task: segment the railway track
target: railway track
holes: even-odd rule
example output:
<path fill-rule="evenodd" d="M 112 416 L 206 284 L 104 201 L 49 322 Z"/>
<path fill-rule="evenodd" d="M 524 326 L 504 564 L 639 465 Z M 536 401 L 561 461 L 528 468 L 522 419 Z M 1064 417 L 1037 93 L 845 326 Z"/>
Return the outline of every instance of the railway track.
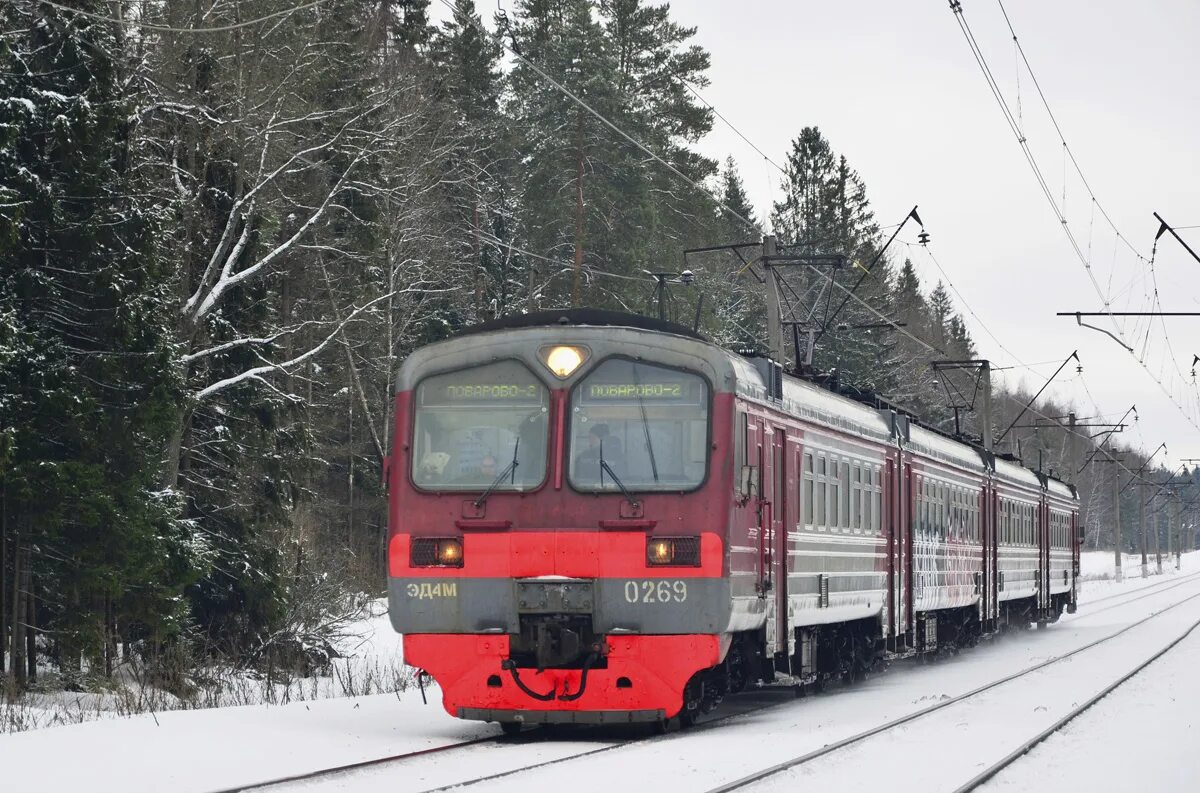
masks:
<path fill-rule="evenodd" d="M 1182 578 L 1176 578 L 1137 589 L 1131 592 L 1118 594 L 1133 596 L 1118 603 L 1108 605 L 1098 609 L 1092 609 L 1091 605 L 1117 597 L 1117 595 L 1112 595 L 1087 603 L 1085 613 L 1079 614 L 1079 618 L 1087 618 L 1113 609 L 1122 607 L 1128 604 L 1178 588 L 1200 578 L 1200 573 L 1195 573 Z"/>
<path fill-rule="evenodd" d="M 1165 607 L 1114 632 L 1070 651 L 1038 663 L 1019 671 L 917 711 L 910 713 L 724 784 L 709 789 L 706 793 L 725 793 L 743 789 L 781 773 L 860 744 L 874 737 L 942 710 L 961 704 L 1013 681 L 1073 657 L 1112 640 L 1176 608 L 1200 598 L 1199 592 Z M 1080 705 L 1073 708 L 1062 718 L 959 788 L 954 792 L 973 790 L 1012 763 L 1170 650 L 1200 626 L 1198 619 L 1190 628 L 1122 677 Z M 1159 594 L 1173 587 L 1166 587 L 1150 594 Z M 1139 597 L 1118 605 L 1126 605 Z"/>
<path fill-rule="evenodd" d="M 790 694 L 781 689 L 778 700 L 737 709 L 707 721 L 701 722 L 682 732 L 657 735 L 623 741 L 519 767 L 422 790 L 420 793 L 435 793 L 474 786 L 482 783 L 491 782 L 515 775 L 635 745 L 639 746 L 671 740 L 716 728 L 726 722 L 739 717 L 768 710 L 795 701 Z"/>
<path fill-rule="evenodd" d="M 541 731 L 529 731 L 517 736 L 491 736 L 351 763 L 214 790 L 207 793 L 242 793 L 250 791 L 264 791 L 294 783 L 308 782 L 370 768 L 426 758 L 458 751 L 485 744 L 496 745 L 514 744 L 519 745 L 547 741 Z M 632 745 L 639 745 L 677 737 L 677 732 L 618 741 L 593 748 L 475 778 L 455 782 L 423 791 L 429 793 L 470 786 Z M 778 689 L 778 696 L 767 702 L 738 707 L 735 699 L 728 712 L 687 729 L 688 734 L 711 729 L 728 720 L 779 706 L 795 700 L 785 689 Z"/>
<path fill-rule="evenodd" d="M 786 689 L 779 689 L 779 700 L 739 707 L 734 705 L 731 711 L 700 723 L 683 733 L 642 737 L 619 741 L 526 765 L 426 789 L 420 793 L 441 793 L 450 789 L 468 787 L 559 764 L 635 745 L 639 746 L 712 729 L 732 719 L 777 707 L 793 701 Z M 237 793 L 266 790 L 294 783 L 318 780 L 364 769 L 416 760 L 436 755 L 447 754 L 485 744 L 529 743 L 537 733 L 526 732 L 524 740 L 501 736 L 490 736 L 314 770 L 211 791 L 208 793 Z M 763 778 L 827 754 L 972 696 L 1071 656 L 1109 640 L 1150 619 L 1148 617 L 1108 636 L 1063 655 L 1043 662 L 996 682 L 866 732 L 800 757 L 772 769 Z M 1088 605 L 1123 597 L 1128 599 L 1096 610 L 1089 609 L 1083 616 L 1090 616 L 1177 588 L 1200 578 L 1199 573 L 1160 582 L 1129 592 L 1118 593 L 1091 601 Z M 730 784 L 738 786 L 715 788 L 711 793 L 742 787 L 756 780 L 748 778 Z M 532 740 L 545 740 L 539 736 Z"/>
<path fill-rule="evenodd" d="M 252 782 L 247 784 L 210 791 L 209 793 L 240 793 L 244 791 L 263 790 L 291 783 L 309 781 L 348 772 L 452 751 L 487 743 L 494 743 L 500 740 L 500 736 L 487 737 L 422 749 L 383 757 L 349 763 L 301 773 Z"/>
<path fill-rule="evenodd" d="M 973 791 L 1024 756 L 1035 747 L 1101 701 L 1115 690 L 1129 681 L 1185 640 L 1200 627 L 1200 618 L 1185 631 L 1144 661 L 1093 696 L 1081 704 L 1073 708 L 1056 722 L 1023 743 L 1007 755 L 967 782 L 955 789 L 954 793 L 966 793 Z"/>
<path fill-rule="evenodd" d="M 1173 583 L 1181 583 L 1200 578 L 1200 573 L 1192 573 L 1181 576 L 1173 576 L 1162 581 L 1153 583 L 1146 586 L 1135 589 L 1129 592 L 1119 592 L 1107 595 L 1103 597 L 1086 601 L 1083 606 L 1089 607 L 1092 605 L 1114 599 L 1125 595 L 1129 595 L 1158 590 L 1167 585 Z"/>

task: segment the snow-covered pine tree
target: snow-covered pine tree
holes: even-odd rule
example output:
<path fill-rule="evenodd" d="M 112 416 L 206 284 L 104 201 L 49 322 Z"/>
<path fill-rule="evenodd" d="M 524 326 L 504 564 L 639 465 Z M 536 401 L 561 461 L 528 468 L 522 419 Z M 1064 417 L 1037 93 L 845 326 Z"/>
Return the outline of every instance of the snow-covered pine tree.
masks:
<path fill-rule="evenodd" d="M 19 620 L 8 628 L 9 647 L 32 673 L 35 647 L 53 652 L 64 670 L 77 670 L 83 657 L 91 668 L 112 672 L 119 642 L 142 641 L 152 651 L 180 630 L 179 594 L 194 572 L 195 550 L 169 493 L 157 491 L 157 450 L 168 433 L 179 384 L 174 380 L 169 277 L 156 243 L 162 218 L 147 193 L 143 174 L 138 173 L 130 122 L 136 104 L 123 77 L 124 54 L 118 26 L 28 0 L 16 0 L 0 8 L 0 181 L 5 187 L 0 216 L 0 404 L 5 415 L 0 472 L 4 520 L 5 592 L 14 575 L 22 581 Z M 112 7 L 102 2 L 74 2 L 78 9 L 104 15 Z M 21 663 L 9 663 L 10 674 L 19 679 Z"/>

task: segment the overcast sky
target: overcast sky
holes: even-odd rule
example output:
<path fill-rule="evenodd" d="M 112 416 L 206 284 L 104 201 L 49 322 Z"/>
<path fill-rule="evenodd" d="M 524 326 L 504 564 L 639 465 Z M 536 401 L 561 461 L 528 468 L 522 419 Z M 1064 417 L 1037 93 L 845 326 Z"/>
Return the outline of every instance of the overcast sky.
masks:
<path fill-rule="evenodd" d="M 1136 402 L 1141 419 L 1122 439 L 1152 450 L 1165 439 L 1172 460 L 1200 456 L 1200 420 L 1190 361 L 1200 350 L 1200 318 L 1165 320 L 1175 356 L 1168 354 L 1161 324 L 1151 331 L 1146 363 L 1184 408 L 1182 413 L 1131 355 L 1107 337 L 1054 312 L 1104 308 L 1028 166 L 945 0 L 832 2 L 677 0 L 672 6 L 676 20 L 698 27 L 697 40 L 712 54 L 711 85 L 701 93 L 754 143 L 781 165 L 791 139 L 806 125 L 817 125 L 863 177 L 880 225 L 898 223 L 915 203 L 931 237 L 930 250 L 983 322 L 1022 363 L 1061 360 L 1078 348 L 1084 373 L 1056 390 L 1088 416 L 1095 412 L 1083 383 L 1112 422 Z M 1139 253 L 1149 258 L 1159 212 L 1173 225 L 1200 225 L 1197 136 L 1200 119 L 1200 1 L 1182 0 L 1131 3 L 1112 0 L 1007 1 L 1005 7 L 1036 76 L 1096 197 Z M 1114 310 L 1144 310 L 1152 287 L 1147 266 L 1114 237 L 1068 162 L 1066 184 L 1066 218 L 1106 295 L 1112 289 Z M 1018 108 L 1016 53 L 997 1 L 963 0 L 964 14 L 1014 114 Z M 1027 72 L 1020 73 L 1020 114 L 1026 136 L 1056 199 L 1062 203 L 1064 161 L 1062 149 Z M 1161 239 L 1155 266 L 1163 309 L 1200 311 L 1200 267 L 1172 238 Z M 735 156 L 760 213 L 776 195 L 780 175 L 720 121 L 701 148 L 713 157 Z M 1015 363 L 970 315 L 965 316 L 982 355 L 1003 366 Z M 1038 388 L 1058 363 L 1004 373 Z M 910 255 L 928 286 L 941 277 L 931 259 L 916 246 Z M 1200 249 L 1200 228 L 1179 232 Z M 915 244 L 917 229 L 906 230 L 899 239 Z M 1107 318 L 1093 322 L 1111 330 Z"/>
<path fill-rule="evenodd" d="M 1183 409 L 1178 408 L 1134 358 L 1106 336 L 1054 315 L 1056 311 L 1100 310 L 1104 307 L 993 98 L 946 0 L 823 2 L 799 0 L 675 0 L 673 18 L 698 28 L 696 38 L 713 56 L 705 98 L 771 158 L 782 165 L 791 140 L 806 125 L 817 125 L 864 179 L 880 226 L 898 223 L 915 203 L 931 237 L 930 250 L 983 323 L 1013 354 L 1002 349 L 958 301 L 982 355 L 999 367 L 1017 363 L 1055 362 L 1001 374 L 1035 389 L 1074 348 L 1084 363 L 1082 377 L 1067 369 L 1055 394 L 1076 404 L 1081 417 L 1096 414 L 1091 398 L 1113 422 L 1135 402 L 1141 419 L 1121 439 L 1150 451 L 1165 439 L 1171 463 L 1200 455 L 1200 402 L 1191 374 L 1192 355 L 1200 352 L 1200 318 L 1165 319 L 1174 355 L 1168 352 L 1161 323 L 1151 328 L 1145 362 Z M 1114 0 L 1007 0 L 1005 7 L 1041 87 L 1099 203 L 1136 250 L 1148 258 L 1157 226 L 1154 210 L 1175 226 L 1200 225 L 1197 142 L 1200 114 L 1200 1 L 1164 0 L 1133 3 Z M 1018 70 L 1015 48 L 996 0 L 963 0 L 964 13 L 1048 183 L 1113 310 L 1146 310 L 1153 288 L 1148 269 L 1113 233 L 1069 164 L 1027 72 Z M 761 218 L 778 194 L 780 174 L 719 120 L 699 148 L 716 159 L 734 155 Z M 1200 266 L 1168 235 L 1160 240 L 1155 267 L 1163 310 L 1200 310 Z M 892 251 L 910 255 L 928 288 L 941 276 L 930 257 L 915 244 L 917 228 L 907 228 Z M 1147 321 L 1128 320 L 1123 331 L 1141 352 Z M 1200 250 L 1200 228 L 1179 232 Z M 1111 330 L 1108 318 L 1093 323 Z"/>

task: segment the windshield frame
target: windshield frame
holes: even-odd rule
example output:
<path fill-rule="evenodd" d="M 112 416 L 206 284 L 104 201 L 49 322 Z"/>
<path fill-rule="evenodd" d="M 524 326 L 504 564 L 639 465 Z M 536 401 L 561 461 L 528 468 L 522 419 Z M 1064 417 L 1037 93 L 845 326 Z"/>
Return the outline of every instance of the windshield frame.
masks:
<path fill-rule="evenodd" d="M 712 473 L 714 418 L 714 389 L 710 378 L 699 370 L 617 353 L 593 361 L 568 390 L 563 409 L 562 431 L 564 435 L 562 459 L 559 464 L 563 466 L 564 480 L 572 492 L 589 495 L 613 495 L 619 498 L 623 497 L 619 487 L 608 488 L 577 486 L 571 474 L 571 462 L 573 458 L 573 434 L 572 429 L 576 394 L 594 372 L 609 360 L 620 360 L 673 371 L 697 377 L 705 384 L 707 397 L 705 404 L 706 416 L 705 455 L 704 474 L 696 484 L 685 487 L 656 487 L 646 488 L 640 485 L 625 483 L 629 492 L 644 495 L 658 495 L 690 493 L 703 489 L 707 484 Z"/>
<path fill-rule="evenodd" d="M 409 484 L 415 490 L 422 493 L 445 495 L 466 495 L 483 493 L 490 483 L 460 487 L 434 487 L 418 484 L 414 477 L 415 462 L 417 451 L 417 425 L 420 389 L 429 379 L 478 369 L 502 363 L 517 363 L 545 390 L 546 402 L 546 442 L 543 451 L 543 474 L 538 483 L 529 487 L 515 488 L 502 482 L 492 491 L 491 496 L 510 494 L 527 494 L 537 492 L 546 487 L 550 480 L 553 464 L 555 421 L 554 388 L 545 380 L 524 360 L 518 357 L 503 357 L 484 362 L 423 373 L 411 388 L 408 427 L 409 439 L 406 470 L 405 474 Z M 510 460 L 497 458 L 497 469 L 502 470 Z"/>

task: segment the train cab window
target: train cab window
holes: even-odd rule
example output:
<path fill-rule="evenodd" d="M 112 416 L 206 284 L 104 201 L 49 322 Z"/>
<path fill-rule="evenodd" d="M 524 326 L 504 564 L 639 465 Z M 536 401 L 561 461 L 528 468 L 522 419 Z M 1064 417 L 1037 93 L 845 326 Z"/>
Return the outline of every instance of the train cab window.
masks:
<path fill-rule="evenodd" d="M 548 389 L 523 365 L 511 360 L 424 378 L 415 389 L 413 443 L 411 477 L 418 488 L 434 490 L 482 490 L 494 484 L 496 490 L 527 490 L 538 486 L 545 479 L 548 435 Z"/>
<path fill-rule="evenodd" d="M 814 517 L 814 482 L 813 457 L 811 453 L 804 453 L 803 458 L 802 498 L 803 508 L 803 521 L 806 526 L 812 526 Z"/>
<path fill-rule="evenodd" d="M 600 364 L 577 384 L 571 394 L 568 474 L 572 487 L 592 491 L 619 491 L 622 486 L 632 491 L 696 489 L 704 480 L 707 468 L 709 423 L 709 387 L 700 375 L 625 359 L 612 358 Z"/>
<path fill-rule="evenodd" d="M 748 416 L 744 411 L 738 410 L 735 415 L 733 452 L 734 458 L 734 490 L 747 497 L 750 493 L 741 493 L 742 483 L 742 470 L 747 463 L 746 458 L 748 427 Z"/>

